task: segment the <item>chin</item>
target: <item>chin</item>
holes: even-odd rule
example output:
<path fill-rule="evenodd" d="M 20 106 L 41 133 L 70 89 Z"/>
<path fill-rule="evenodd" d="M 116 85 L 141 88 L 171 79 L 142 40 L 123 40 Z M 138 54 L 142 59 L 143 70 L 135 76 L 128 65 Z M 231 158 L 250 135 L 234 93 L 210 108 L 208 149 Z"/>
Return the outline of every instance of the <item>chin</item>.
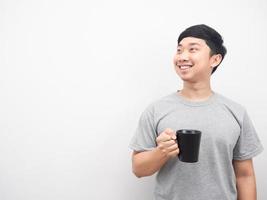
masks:
<path fill-rule="evenodd" d="M 187 82 L 193 82 L 193 79 L 189 78 L 181 78 L 182 81 Z"/>
<path fill-rule="evenodd" d="M 178 74 L 178 76 L 179 76 L 181 80 L 186 81 L 193 81 L 194 77 L 188 74 Z"/>

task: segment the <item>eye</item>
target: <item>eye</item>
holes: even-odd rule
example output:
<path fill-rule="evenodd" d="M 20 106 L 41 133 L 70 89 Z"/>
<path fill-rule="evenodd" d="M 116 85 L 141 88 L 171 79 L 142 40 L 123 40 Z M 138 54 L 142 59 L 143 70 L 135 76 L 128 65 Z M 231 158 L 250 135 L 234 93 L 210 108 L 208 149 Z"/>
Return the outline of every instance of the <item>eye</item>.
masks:
<path fill-rule="evenodd" d="M 195 52 L 199 49 L 193 47 L 191 49 L 190 47 L 190 52 Z"/>
<path fill-rule="evenodd" d="M 182 51 L 179 47 L 177 50 L 177 54 L 180 54 Z"/>

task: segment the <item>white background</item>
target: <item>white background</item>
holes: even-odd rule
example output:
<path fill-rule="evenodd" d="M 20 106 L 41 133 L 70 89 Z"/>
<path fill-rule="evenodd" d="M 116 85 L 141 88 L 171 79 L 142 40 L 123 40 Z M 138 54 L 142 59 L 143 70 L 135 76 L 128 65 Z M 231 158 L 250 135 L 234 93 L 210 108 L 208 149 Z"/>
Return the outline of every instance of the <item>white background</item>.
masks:
<path fill-rule="evenodd" d="M 223 35 L 228 52 L 224 61 L 212 77 L 213 89 L 218 92 L 238 102 L 246 107 L 264 146 L 266 149 L 267 111 L 266 66 L 267 50 L 267 4 L 266 0 L 243 1 L 173 1 L 139 0 L 131 1 L 115 0 L 111 1 L 51 0 L 46 1 L 22 0 L 0 0 L 0 7 L 0 200 L 67 200 L 78 199 L 103 200 L 107 199 L 118 200 L 147 200 L 152 198 L 154 177 L 136 179 L 131 171 L 131 150 L 127 147 L 135 129 L 140 115 L 149 103 L 180 88 L 182 84 L 174 70 L 172 59 L 175 52 L 177 38 L 180 32 L 192 25 L 204 23 L 214 28 Z M 257 177 L 258 200 L 267 199 L 267 176 L 266 169 L 267 163 L 266 150 L 253 160 Z"/>

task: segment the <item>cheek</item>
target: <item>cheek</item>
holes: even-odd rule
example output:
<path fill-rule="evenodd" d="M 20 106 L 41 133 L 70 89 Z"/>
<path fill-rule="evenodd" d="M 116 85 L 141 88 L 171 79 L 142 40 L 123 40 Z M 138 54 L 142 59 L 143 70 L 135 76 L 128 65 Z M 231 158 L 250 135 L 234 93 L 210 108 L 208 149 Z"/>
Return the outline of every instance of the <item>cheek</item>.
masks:
<path fill-rule="evenodd" d="M 195 55 L 193 59 L 195 63 L 195 64 L 199 65 L 200 68 L 204 68 L 208 66 L 209 64 L 209 57 L 207 55 L 203 54 L 198 54 L 196 55 Z"/>
<path fill-rule="evenodd" d="M 177 62 L 177 58 L 176 54 L 173 58 L 173 63 L 175 66 Z"/>

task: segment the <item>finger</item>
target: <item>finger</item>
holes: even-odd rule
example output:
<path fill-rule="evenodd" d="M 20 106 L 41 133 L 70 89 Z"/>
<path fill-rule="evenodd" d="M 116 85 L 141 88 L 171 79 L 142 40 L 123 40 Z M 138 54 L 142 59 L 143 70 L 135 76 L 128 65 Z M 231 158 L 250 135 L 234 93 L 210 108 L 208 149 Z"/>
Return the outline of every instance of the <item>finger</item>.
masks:
<path fill-rule="evenodd" d="M 166 134 L 171 135 L 175 132 L 170 128 L 166 128 L 164 131 Z"/>
<path fill-rule="evenodd" d="M 166 128 L 164 132 L 168 135 L 172 137 L 171 138 L 175 140 L 176 139 L 176 135 L 174 131 L 172 129 L 168 128 L 167 129 Z"/>
<path fill-rule="evenodd" d="M 162 142 L 163 146 L 167 148 L 172 146 L 173 145 L 177 144 L 176 143 L 176 141 L 171 139 L 171 140 L 166 141 Z"/>
<path fill-rule="evenodd" d="M 172 145 L 167 148 L 169 152 L 173 151 L 177 149 L 179 149 L 177 143 L 176 143 Z"/>
<path fill-rule="evenodd" d="M 180 152 L 179 149 L 177 149 L 173 151 L 168 154 L 170 157 L 176 157 L 179 153 Z"/>
<path fill-rule="evenodd" d="M 175 133 L 170 137 L 174 140 L 176 140 L 176 134 Z"/>
<path fill-rule="evenodd" d="M 164 132 L 163 132 L 158 136 L 157 140 L 158 142 L 171 140 L 172 139 L 171 136 L 170 136 Z"/>

